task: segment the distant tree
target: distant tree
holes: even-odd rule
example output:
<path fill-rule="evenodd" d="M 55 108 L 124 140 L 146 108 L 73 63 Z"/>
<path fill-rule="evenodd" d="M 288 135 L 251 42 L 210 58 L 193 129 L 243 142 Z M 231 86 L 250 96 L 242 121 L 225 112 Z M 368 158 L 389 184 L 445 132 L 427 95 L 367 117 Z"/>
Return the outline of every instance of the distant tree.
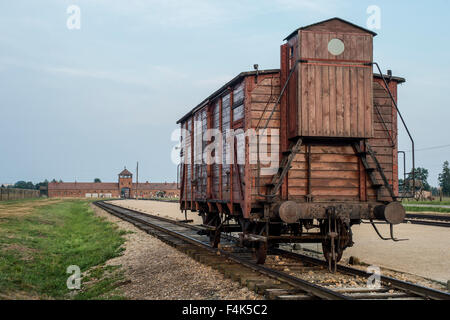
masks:
<path fill-rule="evenodd" d="M 404 179 L 399 178 L 398 182 L 400 191 L 404 191 L 403 190 L 405 186 L 404 185 Z"/>
<path fill-rule="evenodd" d="M 63 183 L 63 180 L 61 179 L 60 178 L 59 183 Z"/>
<path fill-rule="evenodd" d="M 54 179 L 50 182 L 53 183 L 57 183 L 57 181 L 58 180 Z"/>
<path fill-rule="evenodd" d="M 14 188 L 21 189 L 35 189 L 35 187 L 33 183 L 31 182 L 19 181 L 14 184 Z"/>
<path fill-rule="evenodd" d="M 429 173 L 427 169 L 420 167 L 419 167 L 415 169 L 415 180 L 417 181 L 421 181 L 425 190 L 427 191 L 431 191 L 431 187 L 428 182 L 427 180 L 429 175 Z M 407 180 L 412 181 L 412 173 L 409 173 L 407 179 Z M 412 182 L 411 181 L 411 186 L 412 184 Z"/>
<path fill-rule="evenodd" d="M 2 183 L 1 188 L 5 188 L 5 187 Z"/>
<path fill-rule="evenodd" d="M 158 191 L 156 194 L 157 197 L 161 198 L 165 197 L 166 193 L 165 191 Z"/>
<path fill-rule="evenodd" d="M 99 178 L 95 178 L 94 181 L 94 183 L 101 183 L 101 180 Z"/>
<path fill-rule="evenodd" d="M 22 189 L 26 189 L 26 182 L 24 181 L 19 181 L 14 184 L 14 188 Z"/>
<path fill-rule="evenodd" d="M 441 187 L 444 194 L 450 194 L 450 173 L 449 162 L 447 161 L 445 161 L 443 165 L 443 170 L 441 174 L 439 174 L 438 181 L 439 179 L 440 187 Z"/>
<path fill-rule="evenodd" d="M 431 191 L 433 196 L 439 196 L 439 188 L 435 187 L 431 187 Z"/>
<path fill-rule="evenodd" d="M 48 183 L 49 183 L 47 179 L 46 179 L 42 182 L 40 182 L 35 185 L 35 189 L 39 190 L 41 186 L 42 187 L 48 187 Z"/>

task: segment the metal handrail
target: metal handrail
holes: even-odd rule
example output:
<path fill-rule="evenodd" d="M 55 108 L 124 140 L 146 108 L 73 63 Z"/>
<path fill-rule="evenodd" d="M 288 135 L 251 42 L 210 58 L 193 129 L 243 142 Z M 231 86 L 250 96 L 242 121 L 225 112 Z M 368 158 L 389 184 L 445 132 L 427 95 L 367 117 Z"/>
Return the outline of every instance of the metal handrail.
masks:
<path fill-rule="evenodd" d="M 374 65 L 376 66 L 383 81 L 386 89 L 392 101 L 406 131 L 408 135 L 411 142 L 412 148 L 412 171 L 413 185 L 415 185 L 415 144 L 414 140 L 404 119 L 400 111 L 391 91 L 378 63 L 373 61 L 370 65 Z M 269 117 L 267 120 L 263 130 L 265 133 L 272 118 L 276 108 L 280 103 L 281 99 L 285 92 L 291 78 L 299 63 L 304 62 L 304 60 L 296 60 L 295 64 L 290 71 L 289 75 L 276 101 Z M 259 133 L 257 133 L 257 174 L 258 196 L 268 198 L 272 198 L 276 196 L 276 193 L 267 195 L 261 194 L 260 189 L 260 174 L 261 166 L 260 162 L 259 145 Z M 260 130 L 259 122 L 256 131 Z M 380 112 L 376 106 L 378 114 L 381 116 Z M 264 112 L 261 116 L 261 120 L 264 114 Z M 393 141 L 392 136 L 391 139 Z"/>
<path fill-rule="evenodd" d="M 404 119 L 402 115 L 394 98 L 386 80 L 382 72 L 380 67 L 377 62 L 374 62 L 370 64 L 372 64 L 376 66 L 388 92 L 391 99 L 393 103 L 407 133 L 411 141 L 412 149 L 412 171 L 413 185 L 415 189 L 415 144 L 414 140 Z M 414 196 L 415 190 L 413 190 L 413 198 Z M 405 197 L 408 198 L 412 198 L 410 197 Z"/>

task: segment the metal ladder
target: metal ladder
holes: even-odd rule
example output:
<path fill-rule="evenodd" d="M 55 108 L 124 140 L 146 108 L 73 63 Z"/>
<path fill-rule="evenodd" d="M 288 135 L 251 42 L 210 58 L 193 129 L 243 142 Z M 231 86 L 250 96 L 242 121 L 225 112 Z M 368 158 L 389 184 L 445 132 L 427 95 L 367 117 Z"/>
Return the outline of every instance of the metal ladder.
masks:
<path fill-rule="evenodd" d="M 399 109 L 396 101 L 389 87 L 388 82 L 383 74 L 382 70 L 377 62 L 372 62 L 367 65 L 375 65 L 378 70 L 379 74 L 382 79 L 385 86 L 385 90 L 386 90 L 399 116 L 405 130 L 411 142 L 412 151 L 412 168 L 411 172 L 413 184 L 415 186 L 415 142 L 405 121 Z M 396 197 L 396 199 L 409 198 L 414 197 L 414 187 L 413 188 L 411 195 Z M 376 107 L 378 115 L 382 118 L 378 108 Z M 390 133 L 389 135 L 394 145 L 394 142 Z M 387 72 L 390 77 L 392 75 L 390 71 Z M 387 129 L 386 127 L 385 125 L 385 129 Z"/>
<path fill-rule="evenodd" d="M 257 176 L 258 196 L 266 198 L 269 200 L 272 200 L 276 197 L 280 187 L 283 182 L 286 175 L 289 170 L 293 160 L 295 156 L 299 151 L 303 140 L 299 138 L 289 152 L 287 159 L 283 154 L 283 159 L 278 171 L 273 178 L 271 183 L 265 185 L 272 191 L 267 194 L 263 194 L 259 191 L 261 186 L 260 181 L 261 177 L 260 176 L 261 167 L 259 155 L 259 134 L 262 128 L 262 132 L 266 132 L 269 124 L 274 114 L 277 107 L 280 103 L 294 72 L 297 68 L 298 64 L 302 62 L 301 60 L 297 60 L 294 65 L 290 71 L 285 83 L 279 94 L 277 99 L 273 106 L 270 114 L 263 128 L 260 125 L 267 108 L 265 108 L 259 120 L 258 124 L 256 128 L 257 136 Z M 272 93 L 266 105 L 266 107 L 268 106 L 272 97 Z"/>
<path fill-rule="evenodd" d="M 271 192 L 267 195 L 271 197 L 276 197 L 283 182 L 285 178 L 291 167 L 293 161 L 295 157 L 299 152 L 301 148 L 303 139 L 299 138 L 294 144 L 291 149 L 283 154 L 283 158 L 280 166 L 277 173 L 273 177 L 271 183 L 265 185 Z"/>
<path fill-rule="evenodd" d="M 389 182 L 386 176 L 382 167 L 370 145 L 369 145 L 365 139 L 363 143 L 365 150 L 362 150 L 359 142 L 354 142 L 353 146 L 356 151 L 357 156 L 361 159 L 361 163 L 362 163 L 371 181 L 372 187 L 377 190 L 377 201 L 380 201 L 382 187 L 385 187 L 388 191 L 394 202 L 397 198 L 392 187 Z M 369 161 L 368 163 L 367 155 L 369 155 L 375 164 L 375 168 L 370 166 Z M 375 172 L 378 172 L 383 180 L 382 183 L 377 179 Z"/>

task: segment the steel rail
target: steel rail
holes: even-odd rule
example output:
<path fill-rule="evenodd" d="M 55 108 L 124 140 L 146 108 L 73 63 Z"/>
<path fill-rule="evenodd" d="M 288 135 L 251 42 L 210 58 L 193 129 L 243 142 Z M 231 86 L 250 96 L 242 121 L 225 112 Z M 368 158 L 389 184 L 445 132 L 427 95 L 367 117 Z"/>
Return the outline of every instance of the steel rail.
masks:
<path fill-rule="evenodd" d="M 433 226 L 440 227 L 450 227 L 450 216 L 442 215 L 417 214 L 406 214 L 406 216 L 405 223 L 409 223 L 419 225 Z"/>
<path fill-rule="evenodd" d="M 245 266 L 253 270 L 278 280 L 280 280 L 300 289 L 306 293 L 318 298 L 329 300 L 353 300 L 352 298 L 326 288 L 321 287 L 306 281 L 287 274 L 243 259 L 235 254 L 226 251 L 221 249 L 214 249 L 206 243 L 188 236 L 179 232 L 162 227 L 142 219 L 131 216 L 119 211 L 129 211 L 135 214 L 144 215 L 149 218 L 171 223 L 175 222 L 173 220 L 157 217 L 133 210 L 120 207 L 100 201 L 98 202 L 94 202 L 94 204 L 108 212 L 123 219 L 128 221 L 131 220 L 148 226 L 157 230 L 168 234 L 192 244 L 203 248 L 211 252 L 220 252 L 220 254 L 237 263 Z M 192 229 L 187 226 L 182 225 L 188 229 Z M 181 225 L 181 223 L 174 223 L 177 225 Z"/>
<path fill-rule="evenodd" d="M 134 221 L 146 225 L 162 232 L 167 233 L 177 238 L 215 253 L 219 251 L 220 254 L 235 262 L 267 276 L 280 280 L 300 289 L 306 293 L 322 299 L 335 300 L 352 300 L 353 298 L 316 285 L 274 269 L 253 263 L 225 250 L 212 248 L 208 243 L 193 238 L 179 232 L 175 231 L 156 225 L 144 220 L 119 212 L 121 210 L 144 216 L 153 219 L 183 227 L 196 231 L 204 230 L 203 228 L 187 224 L 170 219 L 143 213 L 135 210 L 104 203 L 102 200 L 94 203 L 94 204 L 112 214 L 130 222 Z M 440 300 L 450 300 L 450 294 L 448 293 L 390 277 L 381 275 L 380 281 L 389 287 L 427 299 Z M 328 264 L 323 260 L 309 256 L 280 249 L 271 249 L 272 253 L 304 261 L 314 265 L 325 266 Z M 343 273 L 354 276 L 370 277 L 372 274 L 365 271 L 341 265 L 337 265 L 337 270 Z M 237 237 L 226 235 L 222 236 L 228 240 L 237 241 Z"/>
<path fill-rule="evenodd" d="M 450 215 L 438 215 L 420 214 L 408 214 L 410 213 L 406 214 L 406 218 L 417 219 L 423 219 L 441 221 L 445 221 L 450 222 Z"/>
<path fill-rule="evenodd" d="M 414 219 L 407 219 L 406 218 L 405 223 L 409 223 L 419 225 L 431 226 L 440 227 L 450 227 L 450 222 L 443 222 L 426 220 Z"/>
<path fill-rule="evenodd" d="M 450 293 L 448 293 L 401 280 L 386 276 L 380 275 L 380 281 L 390 287 L 411 293 L 426 298 L 436 300 L 450 300 Z M 309 256 L 280 249 L 273 249 L 272 252 L 291 257 L 292 258 L 308 262 L 316 265 L 327 266 L 327 262 L 323 260 Z M 369 277 L 373 275 L 365 271 L 341 265 L 337 265 L 337 270 L 344 273 L 356 276 Z"/>

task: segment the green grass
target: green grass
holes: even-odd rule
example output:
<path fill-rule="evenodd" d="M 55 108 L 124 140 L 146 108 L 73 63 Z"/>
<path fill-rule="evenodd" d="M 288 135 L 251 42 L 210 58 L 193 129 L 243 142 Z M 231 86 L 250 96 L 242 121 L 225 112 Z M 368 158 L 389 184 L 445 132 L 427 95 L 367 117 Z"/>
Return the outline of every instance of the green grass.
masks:
<path fill-rule="evenodd" d="M 424 205 L 428 205 L 432 206 L 437 205 L 450 205 L 450 201 L 441 201 L 443 202 L 435 201 L 411 201 L 407 202 L 403 202 L 404 204 L 413 205 L 417 204 Z"/>
<path fill-rule="evenodd" d="M 405 200 L 404 199 L 403 204 L 415 205 L 413 204 L 428 205 L 450 205 L 450 198 L 443 198 L 443 201 L 441 202 L 439 201 L 439 197 L 433 197 L 438 200 L 428 201 L 421 201 L 409 200 Z"/>
<path fill-rule="evenodd" d="M 23 216 L 12 216 L 0 217 L 0 297 L 13 298 L 19 296 L 58 299 L 87 299 L 122 298 L 116 291 L 117 284 L 124 279 L 119 267 L 114 270 L 101 266 L 108 260 L 120 255 L 124 241 L 123 236 L 125 232 L 118 230 L 116 226 L 95 216 L 89 205 L 90 201 L 78 200 L 64 200 L 64 201 L 34 208 L 31 214 Z M 66 283 L 67 279 L 70 275 L 65 272 L 70 265 L 80 266 L 81 272 L 90 271 L 82 280 L 82 289 L 73 291 L 68 289 Z"/>
<path fill-rule="evenodd" d="M 429 207 L 421 207 L 407 206 L 405 208 L 407 212 L 431 212 L 446 213 L 450 213 L 450 208 Z"/>
<path fill-rule="evenodd" d="M 11 205 L 23 203 L 36 202 L 43 202 L 47 200 L 47 198 L 33 198 L 29 199 L 24 199 L 12 200 L 0 201 L 0 204 L 3 205 Z"/>

